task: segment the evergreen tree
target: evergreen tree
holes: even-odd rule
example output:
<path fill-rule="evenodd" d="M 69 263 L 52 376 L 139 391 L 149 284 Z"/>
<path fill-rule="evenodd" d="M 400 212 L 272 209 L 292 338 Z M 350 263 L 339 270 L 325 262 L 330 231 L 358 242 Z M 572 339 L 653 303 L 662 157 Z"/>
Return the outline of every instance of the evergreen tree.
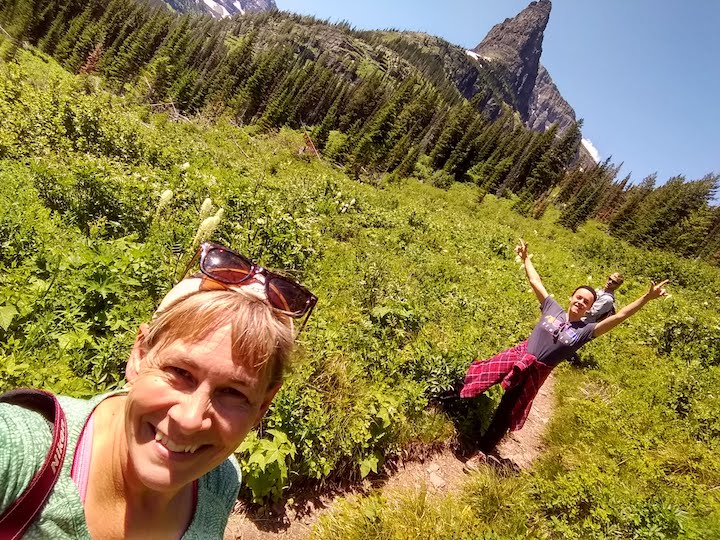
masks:
<path fill-rule="evenodd" d="M 706 203 L 687 217 L 667 231 L 663 236 L 662 242 L 664 247 L 686 257 L 701 256 L 710 235 L 713 217 L 712 209 Z"/>
<path fill-rule="evenodd" d="M 631 236 L 631 241 L 643 245 L 648 245 L 660 248 L 667 248 L 673 241 L 672 233 L 677 230 L 676 226 L 689 218 L 693 214 L 709 203 L 717 190 L 719 176 L 710 174 L 699 180 L 690 182 L 686 182 L 682 176 L 672 178 L 662 186 L 655 190 L 643 200 L 636 213 L 636 229 Z"/>
<path fill-rule="evenodd" d="M 331 130 L 335 127 L 338 120 L 338 114 L 341 104 L 345 101 L 347 89 L 344 87 L 338 94 L 330 108 L 321 122 L 312 133 L 312 137 L 317 149 L 320 151 L 324 148 Z"/>
<path fill-rule="evenodd" d="M 347 159 L 356 166 L 360 164 L 374 166 L 384 159 L 389 149 L 386 143 L 388 135 L 392 129 L 393 123 L 399 113 L 413 94 L 416 83 L 415 79 L 408 79 L 392 94 L 390 98 L 371 118 L 363 129 L 358 134 L 356 138 L 357 142 L 353 141 L 352 149 Z"/>
<path fill-rule="evenodd" d="M 92 51 L 88 56 L 84 64 L 80 67 L 79 73 L 86 74 L 91 74 L 95 72 L 101 58 L 103 51 L 102 43 L 98 43 Z"/>
<path fill-rule="evenodd" d="M 607 186 L 607 180 L 596 185 L 586 184 L 566 206 L 558 219 L 558 223 L 568 228 L 574 232 L 593 215 L 602 200 L 602 195 Z"/>
<path fill-rule="evenodd" d="M 430 155 L 431 162 L 434 168 L 439 169 L 443 168 L 455 147 L 460 141 L 476 118 L 477 113 L 472 109 L 468 103 L 463 104 L 452 108 L 447 121 Z"/>
<path fill-rule="evenodd" d="M 638 186 L 631 187 L 626 193 L 624 197 L 624 203 L 612 217 L 608 223 L 610 233 L 621 238 L 628 238 L 636 228 L 635 224 L 637 211 L 644 199 L 652 193 L 654 189 L 657 175 L 654 173 L 642 180 Z"/>
<path fill-rule="evenodd" d="M 580 145 L 582 119 L 568 128 L 561 138 L 557 139 L 545 153 L 537 164 L 532 170 L 529 176 L 524 189 L 529 193 L 532 199 L 538 197 L 559 182 L 562 174 L 574 158 Z"/>
<path fill-rule="evenodd" d="M 513 167 L 501 186 L 498 193 L 499 195 L 503 193 L 507 190 L 517 193 L 525 186 L 529 174 L 544 156 L 546 152 L 551 152 L 553 143 L 557 132 L 557 125 L 554 124 L 551 128 L 538 136 L 533 140 L 528 148 L 524 151 L 519 159 L 514 161 Z"/>
<path fill-rule="evenodd" d="M 607 222 L 611 217 L 622 205 L 626 188 L 630 181 L 631 174 L 629 174 L 624 177 L 622 181 L 618 183 L 613 183 L 606 196 L 601 204 L 596 216 L 599 221 Z"/>
<path fill-rule="evenodd" d="M 454 176 L 457 181 L 463 180 L 465 175 L 476 159 L 477 150 L 481 140 L 483 130 L 487 127 L 485 120 L 477 114 L 463 136 L 454 147 L 443 168 L 446 172 Z"/>

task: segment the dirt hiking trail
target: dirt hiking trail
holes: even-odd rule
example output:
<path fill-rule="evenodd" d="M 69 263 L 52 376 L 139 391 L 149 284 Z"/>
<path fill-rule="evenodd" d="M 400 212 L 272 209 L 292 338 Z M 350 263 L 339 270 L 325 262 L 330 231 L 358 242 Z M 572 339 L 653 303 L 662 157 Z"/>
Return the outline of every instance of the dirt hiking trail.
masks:
<path fill-rule="evenodd" d="M 326 489 L 321 492 L 295 494 L 294 499 L 258 509 L 253 508 L 238 502 L 231 516 L 223 540 L 303 540 L 307 538 L 315 522 L 321 514 L 331 508 L 338 498 L 353 494 L 365 494 L 378 489 L 386 496 L 396 490 L 418 489 L 424 486 L 432 493 L 449 493 L 459 490 L 468 476 L 463 470 L 464 462 L 446 448 L 422 462 L 413 461 L 399 464 L 395 471 L 385 471 L 386 475 L 346 488 Z M 554 408 L 554 378 L 552 373 L 543 385 L 533 403 L 533 407 L 523 428 L 519 431 L 506 435 L 497 448 L 497 455 L 513 462 L 519 469 L 528 469 L 543 450 L 542 436 Z"/>

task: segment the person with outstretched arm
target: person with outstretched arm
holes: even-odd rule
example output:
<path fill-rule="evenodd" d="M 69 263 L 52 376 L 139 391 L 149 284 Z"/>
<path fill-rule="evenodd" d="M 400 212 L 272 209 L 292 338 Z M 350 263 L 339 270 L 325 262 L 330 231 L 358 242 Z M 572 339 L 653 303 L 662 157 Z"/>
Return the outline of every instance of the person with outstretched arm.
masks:
<path fill-rule="evenodd" d="M 508 430 L 516 431 L 522 428 L 531 408 L 534 397 L 554 367 L 592 339 L 607 333 L 634 314 L 650 301 L 667 294 L 665 287 L 668 281 L 652 282 L 646 293 L 614 314 L 597 323 L 584 321 L 583 317 L 596 300 L 596 292 L 592 287 L 585 285 L 578 286 L 572 294 L 568 308 L 564 309 L 549 295 L 532 263 L 528 253 L 528 245 L 521 239 L 515 251 L 523 262 L 525 273 L 531 287 L 540 303 L 541 317 L 527 340 L 487 360 L 473 362 L 468 369 L 460 394 L 460 398 L 474 398 L 498 382 L 503 386 L 505 392 L 487 430 L 481 439 L 479 447 L 480 453 L 472 461 L 482 461 L 496 446 Z"/>

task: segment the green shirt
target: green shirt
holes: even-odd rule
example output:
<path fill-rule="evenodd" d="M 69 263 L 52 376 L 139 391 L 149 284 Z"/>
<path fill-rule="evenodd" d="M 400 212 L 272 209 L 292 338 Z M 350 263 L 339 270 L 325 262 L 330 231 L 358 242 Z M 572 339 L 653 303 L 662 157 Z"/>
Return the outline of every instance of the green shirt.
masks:
<path fill-rule="evenodd" d="M 16 500 L 26 488 L 43 463 L 51 442 L 51 431 L 48 423 L 40 414 L 22 407 L 0 402 L 0 513 Z M 118 392 L 94 397 L 88 401 L 59 396 L 59 400 L 67 418 L 68 428 L 68 440 L 67 451 L 61 474 L 44 508 L 25 534 L 26 539 L 90 539 L 83 507 L 77 487 L 71 477 L 72 462 L 78 440 L 84 426 L 93 409 L 103 400 Z M 240 483 L 240 469 L 233 456 L 199 479 L 197 506 L 191 524 L 182 538 L 186 540 L 222 538 L 228 518 L 238 494 Z"/>

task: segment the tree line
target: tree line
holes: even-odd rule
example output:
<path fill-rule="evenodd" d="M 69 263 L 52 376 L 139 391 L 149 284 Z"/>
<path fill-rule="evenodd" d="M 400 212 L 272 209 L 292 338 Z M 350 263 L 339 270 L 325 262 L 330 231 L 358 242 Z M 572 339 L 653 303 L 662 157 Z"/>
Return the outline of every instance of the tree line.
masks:
<path fill-rule="evenodd" d="M 171 108 L 183 115 L 230 116 L 239 124 L 252 124 L 265 131 L 285 126 L 308 130 L 319 152 L 358 176 L 388 173 L 393 177 L 415 176 L 443 187 L 457 180 L 476 183 L 484 193 L 517 196 L 513 207 L 522 214 L 540 218 L 551 203 L 561 207 L 560 223 L 573 230 L 592 217 L 607 223 L 610 233 L 639 245 L 667 249 L 720 263 L 720 212 L 710 204 L 718 184 L 718 175 L 690 182 L 679 176 L 656 188 L 654 176 L 634 186 L 626 179 L 616 181 L 619 168 L 607 161 L 588 168 L 573 167 L 581 138 L 581 120 L 560 133 L 555 125 L 542 134 L 527 129 L 512 106 L 514 100 L 500 71 L 480 67 L 467 58 L 470 69 L 461 68 L 463 51 L 439 39 L 395 32 L 357 32 L 346 23 L 332 24 L 309 17 L 273 11 L 218 21 L 208 16 L 173 13 L 159 2 L 52 0 L 0 0 L 0 22 L 9 33 L 53 56 L 71 72 L 101 74 L 113 89 L 133 95 L 154 107 Z"/>

